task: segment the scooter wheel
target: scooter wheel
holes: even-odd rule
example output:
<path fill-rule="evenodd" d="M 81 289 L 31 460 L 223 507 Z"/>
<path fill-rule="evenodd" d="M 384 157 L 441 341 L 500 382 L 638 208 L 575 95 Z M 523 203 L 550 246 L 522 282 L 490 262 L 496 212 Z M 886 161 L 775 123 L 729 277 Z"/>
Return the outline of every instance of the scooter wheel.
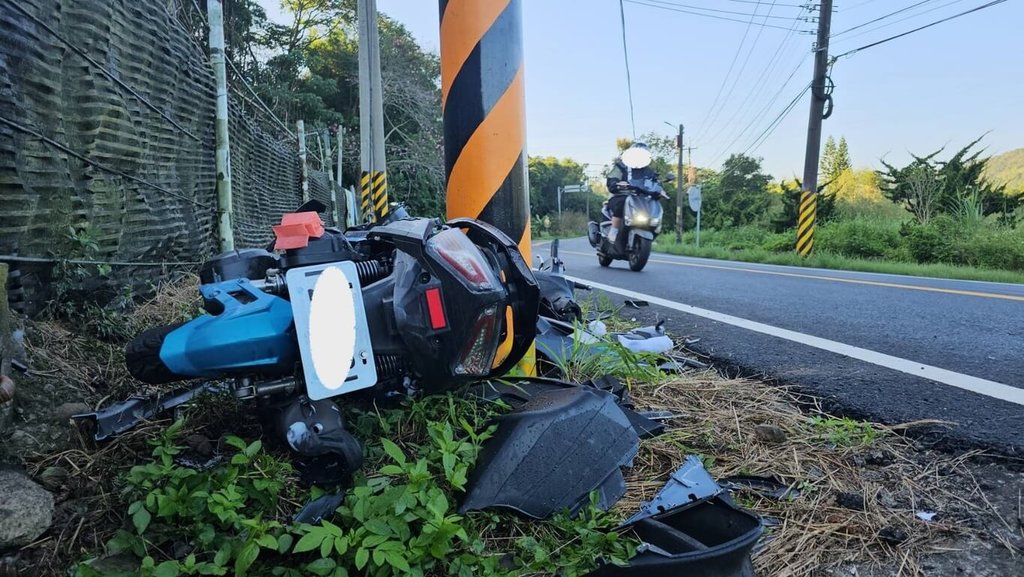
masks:
<path fill-rule="evenodd" d="M 608 267 L 614 260 L 610 257 L 602 254 L 598 254 L 598 262 L 601 267 Z"/>
<path fill-rule="evenodd" d="M 151 384 L 163 384 L 183 380 L 187 378 L 172 372 L 161 360 L 160 353 L 164 340 L 169 333 L 178 328 L 184 323 L 158 326 L 144 332 L 128 343 L 125 349 L 125 365 L 131 375 L 141 381 Z"/>

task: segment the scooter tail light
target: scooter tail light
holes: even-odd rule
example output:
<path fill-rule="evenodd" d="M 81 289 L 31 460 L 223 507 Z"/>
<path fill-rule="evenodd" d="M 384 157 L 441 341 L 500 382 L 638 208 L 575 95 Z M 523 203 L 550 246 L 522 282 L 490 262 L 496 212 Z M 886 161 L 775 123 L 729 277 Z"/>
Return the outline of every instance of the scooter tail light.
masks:
<path fill-rule="evenodd" d="M 441 290 L 435 286 L 424 291 L 432 330 L 438 330 L 446 328 L 448 325 L 445 313 Z"/>
<path fill-rule="evenodd" d="M 454 272 L 474 290 L 492 290 L 498 286 L 498 282 L 490 266 L 478 248 L 459 229 L 447 229 L 432 237 L 427 243 L 427 249 L 437 255 L 446 266 Z"/>
<path fill-rule="evenodd" d="M 454 369 L 455 373 L 463 375 L 484 376 L 490 372 L 500 339 L 500 325 L 498 317 L 498 307 L 491 306 L 481 311 L 474 321 L 469 340 L 465 344 L 460 355 L 459 360 Z"/>

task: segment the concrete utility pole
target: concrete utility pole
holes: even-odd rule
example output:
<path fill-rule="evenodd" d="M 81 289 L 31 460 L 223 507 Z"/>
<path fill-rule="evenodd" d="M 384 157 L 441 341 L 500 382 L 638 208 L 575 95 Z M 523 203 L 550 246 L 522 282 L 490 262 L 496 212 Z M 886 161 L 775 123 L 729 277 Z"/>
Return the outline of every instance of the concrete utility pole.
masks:
<path fill-rule="evenodd" d="M 309 191 L 307 159 L 306 134 L 303 120 L 298 120 L 296 123 L 298 146 L 298 150 L 300 165 L 300 173 L 302 197 L 303 204 L 310 200 Z"/>
<path fill-rule="evenodd" d="M 494 225 L 516 242 L 526 262 L 531 262 L 529 191 L 525 147 L 525 94 L 523 72 L 522 26 L 522 0 L 439 0 L 442 104 L 447 192 L 447 214 L 449 218 L 472 217 Z M 532 350 L 519 365 L 530 375 L 535 371 Z M 498 358 L 506 357 L 513 344 L 510 339 L 499 348 Z"/>
<path fill-rule="evenodd" d="M 359 93 L 361 153 L 360 204 L 364 220 L 368 215 L 376 222 L 388 213 L 386 166 L 384 135 L 382 86 L 380 66 L 380 48 L 376 0 L 358 0 L 357 11 L 359 51 Z"/>
<path fill-rule="evenodd" d="M 347 214 L 346 220 L 342 220 L 342 194 L 343 189 L 342 172 L 343 149 L 344 139 L 344 126 L 339 126 L 336 136 L 337 148 L 336 188 L 335 186 L 333 197 L 335 205 L 335 218 L 336 226 L 343 229 L 346 227 Z M 347 202 L 345 208 L 347 213 Z"/>
<path fill-rule="evenodd" d="M 822 124 L 824 117 L 824 108 L 829 96 L 826 92 L 826 84 L 832 0 L 821 0 L 819 8 L 819 17 L 815 55 L 814 74 L 811 86 L 811 100 L 808 127 L 803 185 L 798 215 L 797 252 L 803 256 L 809 256 L 813 247 L 816 215 L 817 187 Z"/>
<path fill-rule="evenodd" d="M 676 218 L 676 241 L 682 243 L 683 217 L 683 165 L 684 143 L 684 126 L 680 123 L 679 128 L 677 146 L 679 150 L 678 161 L 677 195 Z"/>
<path fill-rule="evenodd" d="M 214 72 L 216 92 L 215 135 L 216 146 L 215 159 L 217 174 L 218 215 L 219 244 L 221 252 L 234 251 L 234 242 L 232 216 L 233 208 L 231 171 L 230 160 L 228 98 L 225 59 L 225 45 L 223 27 L 223 13 L 222 0 L 207 0 L 208 20 L 210 28 L 209 43 L 211 61 Z"/>

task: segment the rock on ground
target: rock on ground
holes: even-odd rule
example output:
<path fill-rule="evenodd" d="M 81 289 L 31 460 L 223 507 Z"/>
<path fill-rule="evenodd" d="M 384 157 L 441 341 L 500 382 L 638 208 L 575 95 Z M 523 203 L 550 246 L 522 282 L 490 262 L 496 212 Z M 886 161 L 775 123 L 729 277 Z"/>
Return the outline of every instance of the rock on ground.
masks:
<path fill-rule="evenodd" d="M 53 522 L 54 504 L 52 495 L 21 472 L 11 469 L 0 469 L 0 550 L 27 545 L 35 540 L 47 530 Z"/>

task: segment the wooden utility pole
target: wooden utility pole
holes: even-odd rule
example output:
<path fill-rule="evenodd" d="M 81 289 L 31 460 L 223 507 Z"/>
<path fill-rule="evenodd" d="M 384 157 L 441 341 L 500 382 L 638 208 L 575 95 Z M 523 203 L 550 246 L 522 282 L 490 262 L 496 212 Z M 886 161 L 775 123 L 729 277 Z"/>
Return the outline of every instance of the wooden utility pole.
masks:
<path fill-rule="evenodd" d="M 814 74 L 811 86 L 811 100 L 808 127 L 803 186 L 801 194 L 796 249 L 801 256 L 808 256 L 813 248 L 816 214 L 817 190 L 822 124 L 826 101 L 830 98 L 826 91 L 826 80 L 828 64 L 828 54 L 832 0 L 821 0 L 819 7 L 819 16 L 817 38 L 814 50 L 815 54 Z"/>

